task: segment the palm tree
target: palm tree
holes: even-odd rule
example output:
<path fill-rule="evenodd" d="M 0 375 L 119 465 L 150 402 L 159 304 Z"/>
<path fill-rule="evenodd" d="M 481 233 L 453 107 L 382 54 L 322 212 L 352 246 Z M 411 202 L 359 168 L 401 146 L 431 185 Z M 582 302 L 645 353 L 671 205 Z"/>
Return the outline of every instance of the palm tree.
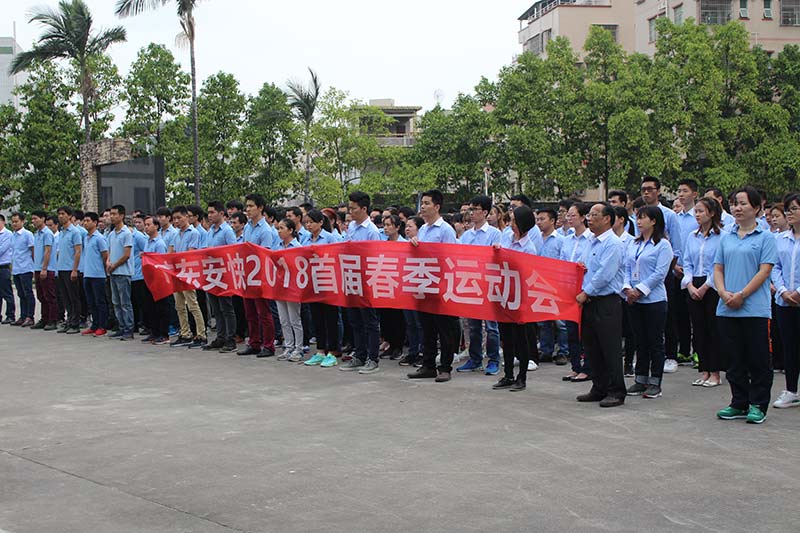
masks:
<path fill-rule="evenodd" d="M 84 140 L 87 144 L 91 142 L 91 128 L 89 108 L 94 92 L 94 86 L 89 58 L 103 53 L 113 43 L 126 41 L 126 33 L 124 28 L 118 27 L 92 34 L 92 17 L 89 9 L 83 0 L 60 0 L 58 11 L 45 7 L 31 13 L 30 22 L 38 22 L 46 29 L 32 50 L 20 53 L 12 61 L 9 72 L 15 74 L 27 69 L 36 61 L 49 61 L 60 58 L 69 59 L 77 62 L 82 102 L 82 122 L 84 129 Z"/>
<path fill-rule="evenodd" d="M 313 123 L 315 113 L 321 90 L 321 86 L 317 74 L 309 67 L 311 78 L 310 84 L 306 86 L 297 81 L 291 80 L 286 83 L 290 93 L 289 96 L 290 105 L 297 110 L 299 117 L 304 122 L 305 138 L 305 168 L 304 201 L 309 203 L 310 192 L 311 153 L 309 145 L 310 139 L 310 130 Z"/>
<path fill-rule="evenodd" d="M 116 15 L 120 17 L 134 16 L 145 11 L 155 9 L 174 1 L 182 30 L 182 35 L 187 39 L 190 51 L 191 87 L 192 91 L 191 108 L 193 147 L 194 194 L 196 203 L 200 205 L 200 175 L 198 129 L 197 106 L 197 84 L 195 54 L 195 21 L 193 13 L 200 0 L 118 0 L 115 11 Z"/>

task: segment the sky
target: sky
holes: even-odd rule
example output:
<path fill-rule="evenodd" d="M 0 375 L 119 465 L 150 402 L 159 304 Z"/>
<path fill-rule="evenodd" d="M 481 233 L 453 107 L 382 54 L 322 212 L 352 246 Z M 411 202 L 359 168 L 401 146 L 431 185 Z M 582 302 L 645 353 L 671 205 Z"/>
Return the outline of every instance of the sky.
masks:
<path fill-rule="evenodd" d="M 308 80 L 308 66 L 317 72 L 324 88 L 333 86 L 362 101 L 378 98 L 393 98 L 397 105 L 418 105 L 427 110 L 435 106 L 438 94 L 442 105 L 449 106 L 458 94 L 471 92 L 482 76 L 495 79 L 499 70 L 510 63 L 522 48 L 517 42 L 518 18 L 534 0 L 501 0 L 497 3 L 473 0 L 406 0 L 402 2 L 343 0 L 338 2 L 302 0 L 283 2 L 256 0 L 204 0 L 196 10 L 197 33 L 196 52 L 199 81 L 221 70 L 234 74 L 246 94 L 255 94 L 266 81 L 284 87 L 287 79 Z M 96 29 L 122 25 L 127 29 L 128 42 L 112 45 L 109 53 L 124 76 L 138 51 L 151 42 L 161 43 L 171 49 L 185 70 L 189 71 L 189 52 L 174 45 L 180 29 L 173 1 L 158 9 L 125 19 L 118 19 L 113 15 L 115 0 L 85 0 L 92 12 Z M 15 22 L 18 44 L 29 50 L 42 32 L 40 25 L 27 23 L 31 10 L 42 5 L 57 7 L 57 0 L 0 0 L 0 36 L 11 36 Z"/>

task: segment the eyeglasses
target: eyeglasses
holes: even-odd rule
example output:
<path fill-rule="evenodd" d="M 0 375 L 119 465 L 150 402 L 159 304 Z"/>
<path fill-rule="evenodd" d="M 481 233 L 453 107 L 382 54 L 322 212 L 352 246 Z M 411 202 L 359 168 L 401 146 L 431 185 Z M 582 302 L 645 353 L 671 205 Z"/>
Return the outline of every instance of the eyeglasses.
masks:
<path fill-rule="evenodd" d="M 659 189 L 655 188 L 657 187 L 647 186 L 642 186 L 640 190 L 642 191 L 640 192 L 653 192 Z"/>

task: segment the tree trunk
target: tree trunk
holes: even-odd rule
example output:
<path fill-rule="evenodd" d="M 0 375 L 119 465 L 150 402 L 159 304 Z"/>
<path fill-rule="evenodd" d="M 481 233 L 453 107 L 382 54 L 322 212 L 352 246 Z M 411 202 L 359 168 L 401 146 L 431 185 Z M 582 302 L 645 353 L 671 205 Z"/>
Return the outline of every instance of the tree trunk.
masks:
<path fill-rule="evenodd" d="M 197 90 L 195 54 L 195 49 L 194 36 L 191 36 L 189 41 L 190 49 L 191 80 L 192 96 L 191 113 L 192 119 L 193 153 L 194 193 L 196 205 L 200 205 L 200 180 L 198 126 L 197 97 Z"/>
<path fill-rule="evenodd" d="M 306 146 L 305 176 L 304 193 L 304 202 L 308 204 L 310 197 L 310 150 L 308 146 Z M 307 125 L 306 130 L 306 142 L 309 143 L 310 134 L 310 130 Z"/>

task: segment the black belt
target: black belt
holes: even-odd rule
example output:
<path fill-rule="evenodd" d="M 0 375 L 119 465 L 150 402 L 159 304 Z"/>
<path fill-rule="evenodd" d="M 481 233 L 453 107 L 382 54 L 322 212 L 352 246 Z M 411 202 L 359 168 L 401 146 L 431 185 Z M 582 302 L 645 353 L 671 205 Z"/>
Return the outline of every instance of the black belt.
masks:
<path fill-rule="evenodd" d="M 0 265 L 0 269 L 10 269 L 11 267 L 11 263 L 7 264 Z"/>

